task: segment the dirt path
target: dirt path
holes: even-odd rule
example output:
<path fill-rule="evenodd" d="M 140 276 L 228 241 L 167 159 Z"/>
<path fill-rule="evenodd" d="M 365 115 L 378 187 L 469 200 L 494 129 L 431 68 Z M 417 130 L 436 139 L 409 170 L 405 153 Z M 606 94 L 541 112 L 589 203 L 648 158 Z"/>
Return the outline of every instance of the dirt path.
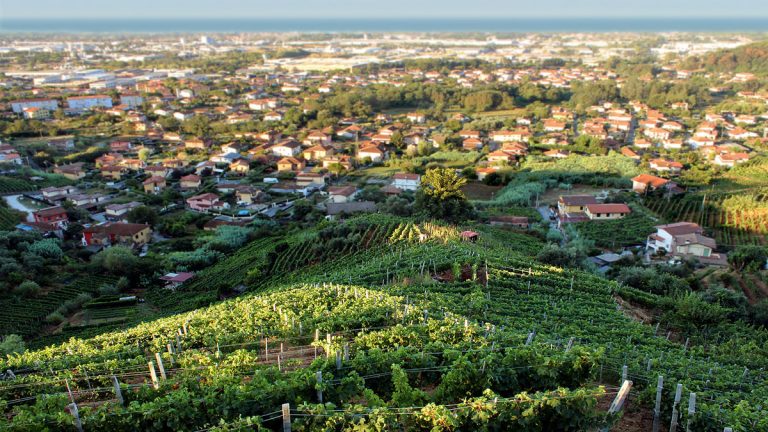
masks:
<path fill-rule="evenodd" d="M 734 274 L 733 277 L 737 282 L 740 287 L 747 298 L 750 305 L 754 305 L 758 300 L 756 296 L 739 275 Z"/>
<path fill-rule="evenodd" d="M 749 282 L 759 289 L 760 292 L 767 298 L 768 298 L 768 286 L 761 280 L 759 276 L 755 275 L 748 275 Z"/>

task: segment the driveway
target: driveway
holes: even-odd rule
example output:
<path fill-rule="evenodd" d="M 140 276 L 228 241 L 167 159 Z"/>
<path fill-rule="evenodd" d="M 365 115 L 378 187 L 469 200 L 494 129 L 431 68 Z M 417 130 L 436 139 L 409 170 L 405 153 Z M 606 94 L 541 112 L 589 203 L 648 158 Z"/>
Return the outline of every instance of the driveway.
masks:
<path fill-rule="evenodd" d="M 3 197 L 11 208 L 23 212 L 27 213 L 26 221 L 31 222 L 35 221 L 32 213 L 37 209 L 26 207 L 19 199 L 20 195 L 10 195 Z"/>

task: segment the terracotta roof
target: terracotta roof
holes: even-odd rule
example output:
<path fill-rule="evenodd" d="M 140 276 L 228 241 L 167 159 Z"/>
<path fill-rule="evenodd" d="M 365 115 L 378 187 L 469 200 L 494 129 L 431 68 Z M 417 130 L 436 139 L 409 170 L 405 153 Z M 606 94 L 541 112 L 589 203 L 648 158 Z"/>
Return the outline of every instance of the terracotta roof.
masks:
<path fill-rule="evenodd" d="M 656 226 L 655 228 L 658 230 L 663 230 L 673 236 L 695 233 L 702 233 L 703 231 L 701 227 L 698 224 L 690 222 L 679 222 L 675 223 Z"/>
<path fill-rule="evenodd" d="M 585 207 L 589 212 L 593 214 L 598 213 L 617 213 L 626 214 L 631 213 L 631 209 L 625 204 L 619 203 L 612 203 L 608 204 L 590 204 Z"/>

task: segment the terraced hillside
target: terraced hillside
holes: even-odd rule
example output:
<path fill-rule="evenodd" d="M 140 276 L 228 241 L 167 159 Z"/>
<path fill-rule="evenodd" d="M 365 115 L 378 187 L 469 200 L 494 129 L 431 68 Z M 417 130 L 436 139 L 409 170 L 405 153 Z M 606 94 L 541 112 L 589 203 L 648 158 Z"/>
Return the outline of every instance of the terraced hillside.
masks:
<path fill-rule="evenodd" d="M 669 299 L 622 287 L 593 275 L 539 264 L 530 257 L 540 244 L 526 235 L 476 226 L 481 238 L 475 243 L 460 241 L 461 227 L 414 223 L 408 220 L 371 218 L 344 225 L 349 242 L 336 244 L 331 231 L 286 239 L 285 245 L 253 243 L 216 266 L 238 274 L 237 281 L 250 289 L 238 297 L 190 311 L 195 302 L 181 303 L 178 314 L 88 339 L 75 339 L 0 361 L 0 370 L 11 369 L 16 377 L 0 382 L 0 404 L 9 422 L 0 423 L 0 430 L 75 430 L 75 411 L 83 430 L 281 430 L 288 416 L 293 430 L 475 430 L 568 431 L 595 430 L 618 420 L 603 407 L 616 394 L 624 366 L 633 383 L 632 398 L 638 406 L 653 407 L 658 376 L 663 375 L 660 421 L 669 425 L 678 382 L 684 403 L 675 407 L 680 423 L 695 431 L 753 431 L 768 430 L 768 374 L 768 334 L 741 324 L 712 325 L 707 331 L 685 334 L 632 320 L 618 303 L 660 310 L 668 307 Z M 206 289 L 199 284 L 168 295 L 169 299 L 203 298 Z M 696 413 L 685 410 L 691 392 L 696 392 Z M 328 246 L 335 244 L 331 253 L 313 249 L 307 241 Z M 246 277 L 255 268 L 259 277 Z"/>

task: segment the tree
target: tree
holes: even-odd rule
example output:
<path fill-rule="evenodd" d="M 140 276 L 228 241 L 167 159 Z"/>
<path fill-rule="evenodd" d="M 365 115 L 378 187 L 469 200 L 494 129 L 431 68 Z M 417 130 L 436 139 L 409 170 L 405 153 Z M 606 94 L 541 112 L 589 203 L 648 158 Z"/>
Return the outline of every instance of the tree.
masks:
<path fill-rule="evenodd" d="M 310 202 L 305 199 L 295 200 L 293 207 L 293 216 L 295 220 L 303 220 L 307 215 L 311 213 L 314 208 Z"/>
<path fill-rule="evenodd" d="M 51 259 L 57 261 L 63 257 L 63 252 L 57 239 L 43 239 L 36 242 L 29 246 L 28 251 L 41 257 Z"/>
<path fill-rule="evenodd" d="M 0 354 L 5 356 L 10 355 L 15 353 L 22 354 L 26 349 L 24 342 L 21 336 L 16 334 L 10 334 L 5 336 L 0 343 Z"/>
<path fill-rule="evenodd" d="M 130 210 L 126 215 L 127 220 L 132 223 L 147 224 L 153 226 L 157 223 L 158 219 L 158 215 L 156 211 L 152 208 L 147 206 L 140 206 Z"/>
<path fill-rule="evenodd" d="M 357 194 L 356 199 L 358 201 L 371 201 L 376 203 L 380 203 L 386 200 L 387 198 L 385 194 L 379 186 L 370 185 L 365 187 Z"/>
<path fill-rule="evenodd" d="M 734 270 L 741 271 L 746 269 L 748 271 L 753 272 L 757 271 L 765 266 L 768 259 L 768 254 L 765 247 L 752 245 L 738 246 L 735 250 L 728 255 L 728 262 Z"/>
<path fill-rule="evenodd" d="M 151 154 L 151 150 L 147 148 L 141 148 L 138 153 L 138 157 L 141 161 L 145 161 L 146 162 Z"/>
<path fill-rule="evenodd" d="M 183 123 L 182 127 L 185 132 L 201 138 L 205 137 L 209 135 L 211 131 L 210 120 L 207 116 L 201 115 L 196 115 Z"/>
<path fill-rule="evenodd" d="M 416 194 L 415 211 L 431 217 L 458 222 L 473 216 L 474 209 L 467 199 L 461 188 L 468 181 L 464 178 L 459 177 L 454 170 L 443 168 L 434 168 L 426 171 L 421 180 L 421 187 Z"/>
<path fill-rule="evenodd" d="M 117 245 L 104 250 L 93 256 L 92 263 L 110 273 L 118 275 L 124 275 L 128 276 L 132 275 L 139 265 L 139 259 L 133 253 L 129 247 Z"/>

